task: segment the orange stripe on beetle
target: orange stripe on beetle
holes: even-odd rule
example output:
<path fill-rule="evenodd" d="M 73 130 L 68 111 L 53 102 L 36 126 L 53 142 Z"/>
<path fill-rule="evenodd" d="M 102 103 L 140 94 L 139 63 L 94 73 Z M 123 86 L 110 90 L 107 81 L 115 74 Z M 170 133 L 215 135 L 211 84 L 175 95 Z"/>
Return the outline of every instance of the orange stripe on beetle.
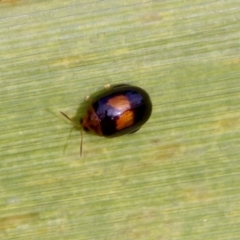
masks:
<path fill-rule="evenodd" d="M 116 121 L 116 128 L 119 132 L 122 129 L 124 129 L 133 125 L 134 123 L 134 112 L 132 110 L 128 110 L 123 113 L 122 114 Z"/>
<path fill-rule="evenodd" d="M 113 97 L 109 99 L 108 98 L 107 105 L 108 105 L 113 108 L 121 112 L 124 112 L 130 109 L 131 108 L 131 104 L 129 100 L 126 96 L 122 95 L 118 95 L 114 97 Z"/>

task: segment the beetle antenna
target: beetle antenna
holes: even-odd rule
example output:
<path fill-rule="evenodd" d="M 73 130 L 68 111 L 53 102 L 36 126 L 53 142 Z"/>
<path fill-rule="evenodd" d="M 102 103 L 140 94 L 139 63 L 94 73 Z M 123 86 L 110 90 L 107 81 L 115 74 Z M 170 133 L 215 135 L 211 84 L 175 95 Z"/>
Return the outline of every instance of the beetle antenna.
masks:
<path fill-rule="evenodd" d="M 61 114 L 69 120 L 72 124 L 73 125 L 79 128 L 81 128 L 81 125 L 76 124 L 75 122 L 64 113 L 60 111 Z"/>
<path fill-rule="evenodd" d="M 64 113 L 60 111 L 61 114 L 69 120 L 72 124 L 73 125 L 79 128 L 80 128 L 80 134 L 81 138 L 80 145 L 80 158 L 82 155 L 82 151 L 83 139 L 82 126 L 78 124 L 77 124 L 70 118 Z"/>

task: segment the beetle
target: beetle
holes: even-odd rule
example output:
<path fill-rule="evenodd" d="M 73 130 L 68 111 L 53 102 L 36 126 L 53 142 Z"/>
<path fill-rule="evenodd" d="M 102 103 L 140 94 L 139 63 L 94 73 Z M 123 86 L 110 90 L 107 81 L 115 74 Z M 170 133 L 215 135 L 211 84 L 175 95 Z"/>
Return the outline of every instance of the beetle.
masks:
<path fill-rule="evenodd" d="M 144 123 L 150 118 L 152 111 L 152 105 L 150 97 L 146 91 L 139 87 L 128 84 L 119 84 L 111 87 L 106 91 L 102 92 L 97 95 L 91 100 L 86 112 L 84 116 L 80 120 L 78 125 L 73 122 L 65 113 L 61 112 L 64 116 L 70 120 L 74 125 L 76 125 L 85 131 L 93 133 L 100 136 L 109 137 L 113 137 L 120 136 L 126 134 L 133 133 L 139 130 Z M 80 155 L 82 151 L 82 142 L 81 140 Z"/>

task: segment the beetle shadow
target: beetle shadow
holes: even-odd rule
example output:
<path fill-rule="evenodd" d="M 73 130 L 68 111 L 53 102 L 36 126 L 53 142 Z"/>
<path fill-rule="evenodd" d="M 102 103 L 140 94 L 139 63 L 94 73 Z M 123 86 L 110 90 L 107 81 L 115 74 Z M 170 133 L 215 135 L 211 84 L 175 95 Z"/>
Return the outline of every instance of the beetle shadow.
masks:
<path fill-rule="evenodd" d="M 73 128 L 79 130 L 81 127 L 81 119 L 83 119 L 85 115 L 86 114 L 88 109 L 91 104 L 92 100 L 96 99 L 97 97 L 102 95 L 103 94 L 109 90 L 105 88 L 103 88 L 93 93 L 89 96 L 86 97 L 79 105 L 75 113 L 75 114 L 71 119 L 74 124 L 73 123 Z"/>
<path fill-rule="evenodd" d="M 73 129 L 75 130 L 82 131 L 81 121 L 85 116 L 89 107 L 94 99 L 98 98 L 107 92 L 107 91 L 112 88 L 106 87 L 104 88 L 102 88 L 96 91 L 89 96 L 86 97 L 85 100 L 81 101 L 79 104 L 74 116 L 69 117 L 68 115 L 63 112 L 62 113 L 65 117 L 66 118 L 71 121 L 72 125 L 72 131 Z"/>
<path fill-rule="evenodd" d="M 71 117 L 73 128 L 73 129 L 80 130 L 82 128 L 81 125 L 81 120 L 84 116 L 90 104 L 90 101 L 86 100 L 81 102 L 76 110 L 76 111 L 73 117 Z"/>
<path fill-rule="evenodd" d="M 79 105 L 76 111 L 74 116 L 71 116 L 71 117 L 64 113 L 60 111 L 61 114 L 65 117 L 67 121 L 69 121 L 71 125 L 71 129 L 70 129 L 67 142 L 69 141 L 72 131 L 75 130 L 79 132 L 80 132 L 81 139 L 80 144 L 80 157 L 82 154 L 82 138 L 83 130 L 81 124 L 81 120 L 86 112 L 86 111 L 89 106 L 90 102 L 88 101 L 82 101 Z M 63 154 L 64 156 L 68 145 L 67 143 L 66 143 L 63 149 Z"/>

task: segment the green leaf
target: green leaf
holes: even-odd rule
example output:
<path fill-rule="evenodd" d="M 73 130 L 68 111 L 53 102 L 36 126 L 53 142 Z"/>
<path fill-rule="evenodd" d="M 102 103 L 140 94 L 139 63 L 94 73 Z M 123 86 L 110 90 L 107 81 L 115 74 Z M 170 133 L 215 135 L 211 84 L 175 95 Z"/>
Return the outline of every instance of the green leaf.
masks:
<path fill-rule="evenodd" d="M 0 122 L 0 239 L 85 239 L 143 240 L 158 239 L 190 240 L 199 239 L 238 240 L 240 236 L 239 224 L 240 140 L 240 114 L 239 110 L 240 94 L 240 60 L 239 1 L 232 1 L 139 1 L 135 0 L 117 1 L 0 1 Z M 62 111 L 73 118 L 87 96 L 102 89 L 105 84 L 127 83 L 140 86 L 150 93 L 153 104 L 152 118 L 136 133 L 112 139 L 108 139 L 84 133 L 83 144 L 83 157 L 79 156 L 80 133 L 71 124 L 59 113 Z"/>

